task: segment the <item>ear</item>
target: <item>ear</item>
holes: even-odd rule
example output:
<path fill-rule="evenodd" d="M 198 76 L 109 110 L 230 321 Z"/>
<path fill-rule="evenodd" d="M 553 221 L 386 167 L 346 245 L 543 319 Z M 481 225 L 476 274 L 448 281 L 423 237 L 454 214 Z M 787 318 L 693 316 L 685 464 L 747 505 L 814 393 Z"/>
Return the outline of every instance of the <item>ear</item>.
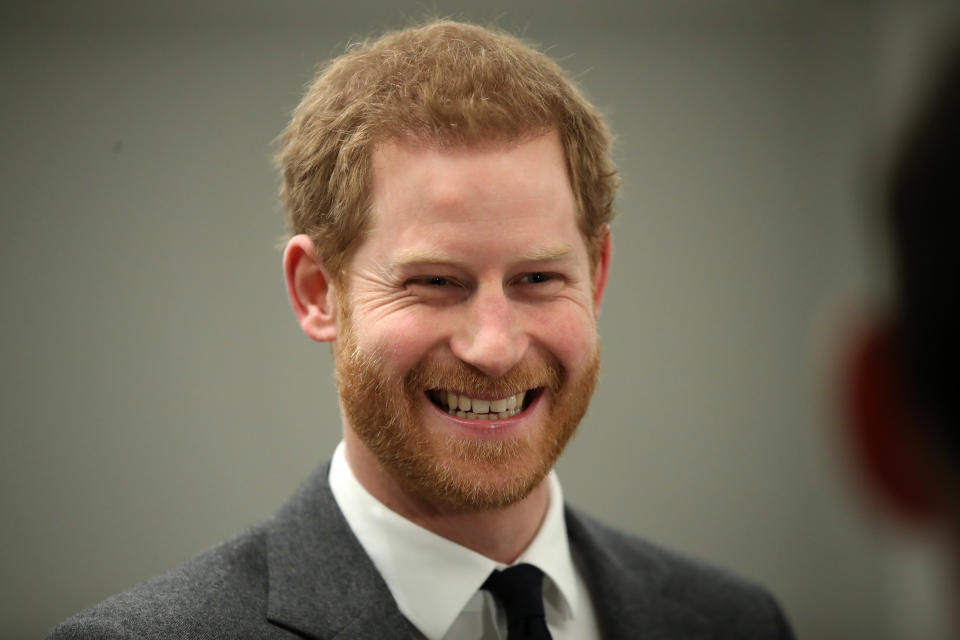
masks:
<path fill-rule="evenodd" d="M 283 266 L 289 298 L 298 321 L 305 334 L 313 340 L 327 342 L 335 340 L 337 336 L 337 297 L 332 278 L 318 257 L 312 240 L 306 234 L 299 234 L 290 239 L 285 249 L 283 257 Z"/>
<path fill-rule="evenodd" d="M 904 369 L 895 338 L 895 325 L 889 320 L 876 319 L 855 339 L 846 360 L 844 375 L 844 398 L 846 425 L 862 477 L 883 503 L 907 521 L 916 524 L 927 524 L 941 514 L 943 503 L 936 475 L 936 462 L 934 453 L 910 407 L 904 385 Z"/>
<path fill-rule="evenodd" d="M 602 238 L 598 240 L 599 244 L 599 252 L 593 276 L 593 290 L 594 312 L 598 313 L 603 297 L 608 279 L 613 251 L 612 232 L 609 225 L 604 225 Z"/>

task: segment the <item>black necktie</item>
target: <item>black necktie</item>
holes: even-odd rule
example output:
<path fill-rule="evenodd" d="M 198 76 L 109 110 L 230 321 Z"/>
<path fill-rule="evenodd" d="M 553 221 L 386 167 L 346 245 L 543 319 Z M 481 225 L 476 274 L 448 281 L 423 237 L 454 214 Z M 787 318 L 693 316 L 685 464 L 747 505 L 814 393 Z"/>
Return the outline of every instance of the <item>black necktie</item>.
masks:
<path fill-rule="evenodd" d="M 533 565 L 523 563 L 500 571 L 494 570 L 484 583 L 482 589 L 488 590 L 498 598 L 504 607 L 506 613 L 508 628 L 508 640 L 551 640 L 551 636 L 546 625 L 542 595 L 543 572 Z"/>

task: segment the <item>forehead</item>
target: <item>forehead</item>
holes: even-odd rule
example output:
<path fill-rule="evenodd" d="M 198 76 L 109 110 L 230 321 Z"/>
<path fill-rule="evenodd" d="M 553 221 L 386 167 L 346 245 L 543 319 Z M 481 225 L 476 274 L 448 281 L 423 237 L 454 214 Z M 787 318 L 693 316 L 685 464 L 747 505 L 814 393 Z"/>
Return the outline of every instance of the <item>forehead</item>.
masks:
<path fill-rule="evenodd" d="M 391 139 L 376 146 L 372 158 L 372 213 L 370 228 L 372 235 L 388 232 L 398 237 L 414 227 L 421 233 L 428 229 L 472 228 L 477 233 L 511 230 L 515 232 L 530 224 L 548 225 L 553 230 L 564 232 L 577 228 L 576 205 L 559 136 L 554 132 L 513 142 L 451 147 L 442 147 L 417 139 Z"/>

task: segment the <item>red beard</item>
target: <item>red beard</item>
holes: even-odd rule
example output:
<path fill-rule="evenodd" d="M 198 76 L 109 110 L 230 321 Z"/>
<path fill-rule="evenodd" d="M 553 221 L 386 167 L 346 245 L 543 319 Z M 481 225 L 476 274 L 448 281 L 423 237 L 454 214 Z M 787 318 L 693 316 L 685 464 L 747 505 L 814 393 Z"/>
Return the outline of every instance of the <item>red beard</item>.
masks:
<path fill-rule="evenodd" d="M 460 511 L 477 511 L 500 508 L 522 501 L 540 484 L 566 446 L 585 413 L 597 381 L 600 358 L 597 349 L 580 376 L 571 379 L 558 362 L 533 362 L 526 360 L 501 377 L 490 378 L 454 357 L 448 362 L 421 361 L 401 379 L 384 374 L 379 353 L 360 353 L 349 319 L 342 324 L 337 346 L 336 365 L 339 393 L 348 424 L 381 465 L 403 489 L 422 499 Z M 432 389 L 452 389 L 471 396 L 504 397 L 523 390 L 540 389 L 549 405 L 546 419 L 516 436 L 493 439 L 465 438 L 454 433 L 439 433 L 424 423 L 425 392 Z"/>

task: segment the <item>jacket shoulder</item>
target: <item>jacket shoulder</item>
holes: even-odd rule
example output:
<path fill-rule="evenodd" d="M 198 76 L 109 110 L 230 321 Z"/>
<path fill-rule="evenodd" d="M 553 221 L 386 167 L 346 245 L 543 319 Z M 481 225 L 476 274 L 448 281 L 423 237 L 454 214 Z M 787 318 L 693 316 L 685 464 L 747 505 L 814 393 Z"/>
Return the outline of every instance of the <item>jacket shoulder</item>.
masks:
<path fill-rule="evenodd" d="M 794 637 L 778 603 L 764 587 L 731 572 L 619 530 L 569 507 L 566 513 L 568 532 L 576 561 L 584 573 L 602 621 L 607 603 L 613 603 L 612 609 L 642 617 L 663 637 L 753 639 L 788 639 Z"/>
<path fill-rule="evenodd" d="M 248 529 L 188 560 L 179 566 L 121 593 L 114 595 L 54 627 L 47 638 L 51 640 L 62 640 L 86 638 L 166 638 L 189 637 L 205 638 L 236 637 L 263 637 L 271 635 L 266 626 L 267 592 L 267 569 L 265 532 L 262 524 Z"/>

